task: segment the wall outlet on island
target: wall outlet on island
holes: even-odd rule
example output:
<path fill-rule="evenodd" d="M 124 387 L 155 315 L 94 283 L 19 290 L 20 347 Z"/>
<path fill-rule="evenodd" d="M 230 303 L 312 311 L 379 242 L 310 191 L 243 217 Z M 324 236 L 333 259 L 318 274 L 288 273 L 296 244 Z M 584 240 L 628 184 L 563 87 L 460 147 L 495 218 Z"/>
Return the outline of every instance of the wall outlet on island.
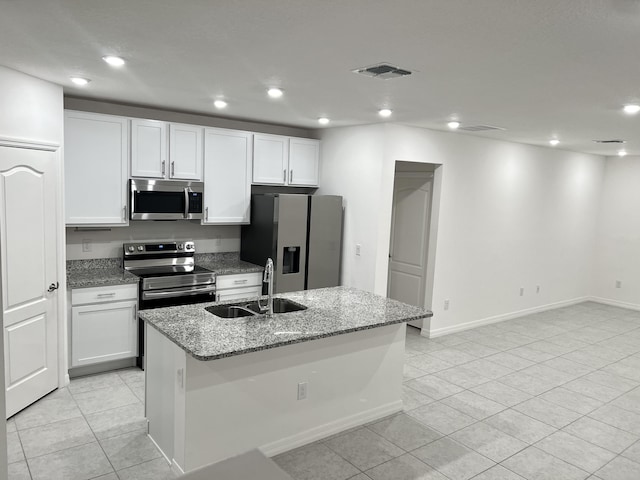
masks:
<path fill-rule="evenodd" d="M 90 239 L 83 239 L 82 242 L 82 252 L 91 252 L 92 250 L 92 240 Z"/>
<path fill-rule="evenodd" d="M 616 280 L 615 283 L 615 288 L 621 288 L 622 286 L 622 282 L 620 280 Z"/>
<path fill-rule="evenodd" d="M 355 247 L 355 252 L 356 256 L 360 256 L 361 254 L 361 244 L 356 244 Z"/>
<path fill-rule="evenodd" d="M 220 235 L 216 235 L 214 239 L 216 248 L 217 247 L 220 247 L 222 242 L 221 243 L 221 239 Z"/>
<path fill-rule="evenodd" d="M 297 399 L 300 400 L 304 400 L 307 398 L 308 390 L 308 382 L 302 382 L 298 384 Z"/>
<path fill-rule="evenodd" d="M 450 306 L 450 301 L 451 300 L 447 299 L 445 300 L 444 301 L 444 310 L 448 310 Z"/>
<path fill-rule="evenodd" d="M 519 295 L 522 296 L 524 295 L 524 287 L 520 287 L 519 291 Z"/>
<path fill-rule="evenodd" d="M 539 294 L 540 292 L 540 287 L 541 289 L 540 285 L 537 285 L 536 288 L 536 294 Z"/>

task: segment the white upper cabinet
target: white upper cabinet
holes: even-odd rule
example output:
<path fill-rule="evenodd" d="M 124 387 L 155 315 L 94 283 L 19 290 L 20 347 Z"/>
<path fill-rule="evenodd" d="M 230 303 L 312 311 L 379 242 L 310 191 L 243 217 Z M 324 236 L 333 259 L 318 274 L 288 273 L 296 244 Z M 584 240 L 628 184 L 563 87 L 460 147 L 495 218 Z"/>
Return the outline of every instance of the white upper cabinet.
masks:
<path fill-rule="evenodd" d="M 255 134 L 254 139 L 253 184 L 259 184 L 293 186 L 318 186 L 319 147 L 319 141 L 309 139 L 293 138 L 275 135 L 261 135 Z"/>
<path fill-rule="evenodd" d="M 249 223 L 251 191 L 251 169 L 252 133 L 246 132 L 222 129 L 206 128 L 205 133 L 204 194 L 205 207 L 202 224 L 244 224 Z"/>
<path fill-rule="evenodd" d="M 319 154 L 319 148 L 320 142 L 316 140 L 297 138 L 291 138 L 289 145 L 289 172 L 288 185 L 297 186 L 318 186 Z"/>
<path fill-rule="evenodd" d="M 202 142 L 203 128 L 198 126 L 177 124 L 168 124 L 162 121 L 131 119 L 131 177 L 138 177 L 163 179 L 202 180 L 203 147 Z"/>
<path fill-rule="evenodd" d="M 288 177 L 287 167 L 288 163 L 288 137 L 273 135 L 268 135 L 254 134 L 253 169 L 253 183 L 279 185 L 285 185 Z"/>
<path fill-rule="evenodd" d="M 167 129 L 166 123 L 158 121 L 149 120 L 131 119 L 131 176 L 135 177 L 158 178 L 164 178 L 166 173 L 167 163 Z"/>
<path fill-rule="evenodd" d="M 64 140 L 65 200 L 65 224 L 72 226 L 87 226 L 96 225 L 119 226 L 128 225 L 127 205 L 128 189 L 127 185 L 128 175 L 128 120 L 121 117 L 73 111 L 65 111 Z"/>
<path fill-rule="evenodd" d="M 169 148 L 170 152 L 169 156 L 170 162 L 167 173 L 169 179 L 202 180 L 203 146 L 203 128 L 198 126 L 178 124 L 169 124 Z"/>

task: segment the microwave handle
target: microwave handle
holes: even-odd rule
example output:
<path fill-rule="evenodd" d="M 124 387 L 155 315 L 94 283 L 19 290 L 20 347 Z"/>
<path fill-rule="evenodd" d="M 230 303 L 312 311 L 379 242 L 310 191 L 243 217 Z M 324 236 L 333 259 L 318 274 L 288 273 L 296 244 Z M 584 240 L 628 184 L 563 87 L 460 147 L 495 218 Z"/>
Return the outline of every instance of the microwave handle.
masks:
<path fill-rule="evenodd" d="M 190 201 L 189 193 L 189 188 L 185 186 L 184 191 L 185 203 L 184 218 L 187 219 L 189 215 L 189 199 Z"/>

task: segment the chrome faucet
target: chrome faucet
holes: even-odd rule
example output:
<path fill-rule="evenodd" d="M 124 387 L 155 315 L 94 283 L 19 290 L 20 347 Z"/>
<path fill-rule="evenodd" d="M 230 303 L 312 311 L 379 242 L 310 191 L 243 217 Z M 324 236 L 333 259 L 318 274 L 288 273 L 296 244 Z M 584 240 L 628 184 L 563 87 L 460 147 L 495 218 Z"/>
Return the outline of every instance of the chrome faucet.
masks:
<path fill-rule="evenodd" d="M 262 306 L 258 300 L 258 302 L 261 312 L 266 312 L 267 317 L 271 317 L 273 314 L 273 279 L 274 269 L 273 260 L 270 258 L 268 258 L 264 271 L 263 282 L 268 284 L 268 291 L 267 306 Z"/>

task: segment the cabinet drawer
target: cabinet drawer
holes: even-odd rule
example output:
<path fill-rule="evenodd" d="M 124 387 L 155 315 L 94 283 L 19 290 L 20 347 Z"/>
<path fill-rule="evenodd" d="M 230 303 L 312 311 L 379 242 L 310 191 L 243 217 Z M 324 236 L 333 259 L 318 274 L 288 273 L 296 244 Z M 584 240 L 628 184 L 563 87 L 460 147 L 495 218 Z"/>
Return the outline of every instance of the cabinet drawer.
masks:
<path fill-rule="evenodd" d="M 217 276 L 216 283 L 218 291 L 223 289 L 256 286 L 262 286 L 262 273 L 258 272 L 253 273 L 225 275 L 221 275 Z"/>
<path fill-rule="evenodd" d="M 71 301 L 73 306 L 88 304 L 127 300 L 137 300 L 138 287 L 137 284 L 128 284 L 126 285 L 119 285 L 100 287 L 81 288 L 73 289 L 71 293 Z"/>

